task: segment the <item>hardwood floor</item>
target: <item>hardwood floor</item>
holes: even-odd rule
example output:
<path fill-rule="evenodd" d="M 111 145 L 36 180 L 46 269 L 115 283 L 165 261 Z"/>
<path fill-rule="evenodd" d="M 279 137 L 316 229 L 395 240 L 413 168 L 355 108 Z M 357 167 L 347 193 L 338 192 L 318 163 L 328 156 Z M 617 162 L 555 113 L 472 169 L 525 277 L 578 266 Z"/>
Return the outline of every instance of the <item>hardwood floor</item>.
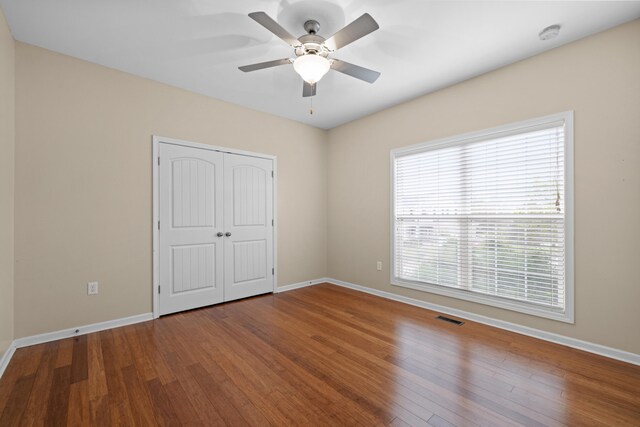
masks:
<path fill-rule="evenodd" d="M 276 295 L 267 295 L 164 317 L 153 321 L 17 350 L 0 383 L 0 426 L 43 425 L 253 425 L 470 426 L 640 425 L 640 367 L 470 322 L 457 326 L 435 319 L 436 313 L 331 285 L 325 284 Z"/>

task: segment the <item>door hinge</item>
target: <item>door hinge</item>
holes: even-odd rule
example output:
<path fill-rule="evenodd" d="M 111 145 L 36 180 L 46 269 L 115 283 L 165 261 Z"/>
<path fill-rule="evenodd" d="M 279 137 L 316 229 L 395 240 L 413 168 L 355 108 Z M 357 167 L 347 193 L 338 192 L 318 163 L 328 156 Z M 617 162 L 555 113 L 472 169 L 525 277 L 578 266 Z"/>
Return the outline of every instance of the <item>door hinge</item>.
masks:
<path fill-rule="evenodd" d="M 158 157 L 157 162 L 159 166 L 160 164 L 160 157 Z"/>
<path fill-rule="evenodd" d="M 273 267 L 272 269 L 272 275 L 276 274 L 275 273 L 275 269 Z"/>
<path fill-rule="evenodd" d="M 160 222 L 159 220 L 157 224 L 158 230 L 160 230 Z"/>
<path fill-rule="evenodd" d="M 161 287 L 159 285 L 158 288 L 158 294 L 160 294 Z"/>
<path fill-rule="evenodd" d="M 272 226 L 274 226 L 274 219 L 272 219 Z"/>
<path fill-rule="evenodd" d="M 274 171 L 272 169 L 271 175 L 273 179 L 274 176 Z"/>

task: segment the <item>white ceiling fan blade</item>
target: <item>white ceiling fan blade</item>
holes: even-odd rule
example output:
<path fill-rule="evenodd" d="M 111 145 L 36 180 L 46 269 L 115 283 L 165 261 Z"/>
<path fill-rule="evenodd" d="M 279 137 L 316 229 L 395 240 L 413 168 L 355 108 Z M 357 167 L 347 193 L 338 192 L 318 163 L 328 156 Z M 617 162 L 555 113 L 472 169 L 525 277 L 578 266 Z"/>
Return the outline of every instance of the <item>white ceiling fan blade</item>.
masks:
<path fill-rule="evenodd" d="M 241 71 L 245 72 L 249 72 L 267 68 L 269 68 L 289 64 L 291 64 L 291 60 L 287 58 L 288 59 L 282 59 L 269 61 L 243 66 L 238 67 Z"/>
<path fill-rule="evenodd" d="M 311 97 L 316 95 L 316 93 L 317 83 L 312 85 L 305 81 L 303 81 L 303 97 Z"/>
<path fill-rule="evenodd" d="M 337 32 L 335 34 L 325 41 L 324 45 L 330 50 L 334 51 L 343 47 L 378 29 L 379 25 L 367 12 Z"/>
<path fill-rule="evenodd" d="M 367 82 L 369 83 L 373 83 L 377 80 L 381 73 L 373 70 L 352 64 L 341 60 L 333 59 L 332 62 L 331 68 L 337 71 Z"/>
<path fill-rule="evenodd" d="M 254 12 L 247 15 L 271 32 L 293 47 L 300 46 L 301 43 L 292 35 L 264 12 Z"/>

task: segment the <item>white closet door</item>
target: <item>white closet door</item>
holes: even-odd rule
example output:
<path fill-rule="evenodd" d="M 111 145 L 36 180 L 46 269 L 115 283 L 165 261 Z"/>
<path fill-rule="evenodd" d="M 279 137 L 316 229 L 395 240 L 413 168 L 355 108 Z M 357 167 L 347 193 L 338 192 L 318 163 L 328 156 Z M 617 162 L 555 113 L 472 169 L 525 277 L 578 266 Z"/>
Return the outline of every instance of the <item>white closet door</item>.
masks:
<path fill-rule="evenodd" d="M 274 278 L 273 273 L 273 180 L 272 176 L 273 166 L 272 160 L 224 153 L 225 206 L 224 204 L 225 239 L 225 301 L 228 301 L 273 291 Z"/>
<path fill-rule="evenodd" d="M 160 164 L 159 169 L 159 214 L 160 224 L 159 239 L 160 283 L 159 307 L 161 315 L 222 302 L 224 297 L 223 270 L 223 243 L 225 238 L 216 235 L 223 232 L 223 155 L 219 152 L 163 143 L 159 145 Z"/>

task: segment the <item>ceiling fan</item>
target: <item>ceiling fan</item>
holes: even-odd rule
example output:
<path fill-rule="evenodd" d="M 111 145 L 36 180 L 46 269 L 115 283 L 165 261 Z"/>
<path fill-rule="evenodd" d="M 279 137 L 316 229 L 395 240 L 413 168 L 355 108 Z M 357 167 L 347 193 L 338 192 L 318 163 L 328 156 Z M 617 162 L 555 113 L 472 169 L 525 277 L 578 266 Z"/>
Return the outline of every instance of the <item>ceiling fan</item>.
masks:
<path fill-rule="evenodd" d="M 264 12 L 254 12 L 249 14 L 251 18 L 294 48 L 295 57 L 264 62 L 239 67 L 240 71 L 247 72 L 289 64 L 293 64 L 294 70 L 303 78 L 303 97 L 308 97 L 316 95 L 316 83 L 331 69 L 370 83 L 374 83 L 381 74 L 378 72 L 333 58 L 329 58 L 330 54 L 343 47 L 378 29 L 379 25 L 369 14 L 365 13 L 327 39 L 317 35 L 321 25 L 316 20 L 309 20 L 304 23 L 304 28 L 307 33 L 297 39 Z"/>

